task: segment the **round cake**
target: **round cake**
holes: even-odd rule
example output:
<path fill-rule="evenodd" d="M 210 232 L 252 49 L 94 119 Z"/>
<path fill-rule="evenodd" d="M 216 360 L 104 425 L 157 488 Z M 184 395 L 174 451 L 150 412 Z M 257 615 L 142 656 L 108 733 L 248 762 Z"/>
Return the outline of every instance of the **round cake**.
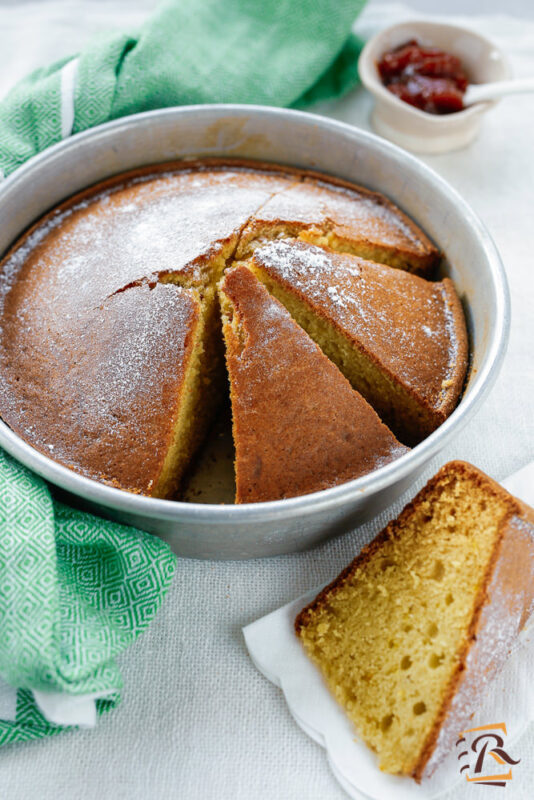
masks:
<path fill-rule="evenodd" d="M 264 287 L 252 293 L 264 303 L 255 320 L 249 306 L 247 326 L 263 326 L 262 347 L 272 371 L 262 370 L 272 396 L 289 406 L 280 370 L 295 371 L 299 358 L 274 335 L 271 315 L 263 313 L 267 291 L 285 306 L 288 319 L 316 347 L 309 387 L 330 384 L 358 394 L 358 402 L 347 398 L 347 408 L 365 408 L 394 444 L 390 452 L 400 455 L 431 432 L 451 413 L 460 398 L 467 367 L 467 337 L 463 313 L 451 281 L 433 280 L 440 254 L 423 232 L 385 197 L 327 176 L 274 165 L 213 159 L 160 165 L 117 176 L 75 195 L 36 223 L 6 254 L 0 272 L 0 417 L 26 442 L 51 458 L 85 476 L 125 490 L 157 497 L 177 497 L 188 469 L 228 391 L 220 308 L 227 273 L 238 266 Z M 293 403 L 292 412 L 309 431 L 323 430 L 325 462 L 317 463 L 321 447 L 312 449 L 316 468 L 301 482 L 295 473 L 290 487 L 279 488 L 257 468 L 254 498 L 271 501 L 341 483 L 380 466 L 383 452 L 373 452 L 378 437 L 358 440 L 358 423 L 345 421 L 337 432 L 317 425 L 318 403 Z M 328 477 L 324 471 L 346 447 L 339 445 L 349 426 L 363 450 L 356 469 L 343 468 Z M 288 451 L 272 430 L 270 466 L 278 451 L 282 470 Z M 248 462 L 263 463 L 259 453 L 247 451 Z M 260 413 L 252 398 L 248 414 Z M 238 492 L 238 503 L 252 499 Z M 393 335 L 406 325 L 405 336 Z"/>

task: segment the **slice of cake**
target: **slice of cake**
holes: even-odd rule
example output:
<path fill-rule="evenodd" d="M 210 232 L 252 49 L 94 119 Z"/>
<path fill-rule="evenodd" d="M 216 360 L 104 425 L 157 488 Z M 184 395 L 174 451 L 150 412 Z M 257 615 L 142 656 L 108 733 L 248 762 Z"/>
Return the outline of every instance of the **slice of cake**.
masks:
<path fill-rule="evenodd" d="M 408 451 L 394 437 L 373 410 L 291 317 L 284 307 L 273 298 L 247 267 L 239 265 L 225 274 L 220 289 L 227 366 L 229 375 L 236 457 L 236 503 L 274 500 L 308 493 L 331 487 L 361 476 L 390 462 Z"/>
<path fill-rule="evenodd" d="M 461 304 L 450 279 L 435 282 L 350 255 L 340 254 L 300 241 L 279 240 L 255 250 L 250 266 L 267 287 L 289 310 L 294 318 L 320 346 L 327 356 L 334 361 L 351 383 L 368 401 L 401 441 L 409 445 L 416 444 L 438 427 L 450 414 L 458 402 L 466 375 L 468 351 L 465 321 Z"/>
<path fill-rule="evenodd" d="M 246 258 L 259 243 L 283 237 L 299 237 L 310 242 L 353 254 L 422 275 L 430 275 L 439 260 L 439 252 L 422 230 L 397 207 L 382 195 L 334 178 L 327 181 L 324 175 L 304 173 L 301 180 L 275 194 L 254 214 L 242 234 L 237 252 L 238 258 Z"/>
<path fill-rule="evenodd" d="M 171 285 L 135 286 L 116 294 L 96 308 L 76 316 L 58 318 L 51 310 L 38 326 L 35 316 L 31 328 L 3 340 L 3 357 L 16 364 L 25 353 L 23 381 L 13 375 L 12 391 L 4 394 L 3 418 L 15 431 L 27 436 L 30 430 L 33 447 L 86 476 L 129 491 L 160 497 L 172 495 L 220 397 L 224 364 L 211 357 L 218 332 L 199 292 Z"/>
<path fill-rule="evenodd" d="M 452 462 L 443 467 L 424 489 L 296 619 L 296 632 L 338 701 L 342 704 L 360 736 L 377 754 L 382 771 L 410 775 L 419 780 L 450 752 L 473 711 L 479 706 L 482 691 L 507 657 L 512 644 L 534 607 L 534 513 L 476 468 L 462 462 Z"/>

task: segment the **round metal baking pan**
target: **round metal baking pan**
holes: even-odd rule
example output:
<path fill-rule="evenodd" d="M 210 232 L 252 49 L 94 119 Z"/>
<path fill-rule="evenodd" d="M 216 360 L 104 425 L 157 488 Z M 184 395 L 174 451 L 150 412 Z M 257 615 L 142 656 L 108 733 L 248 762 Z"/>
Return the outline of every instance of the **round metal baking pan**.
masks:
<path fill-rule="evenodd" d="M 130 116 L 78 134 L 34 157 L 0 185 L 0 252 L 5 252 L 15 239 L 39 216 L 75 192 L 114 174 L 148 164 L 204 156 L 227 156 L 255 159 L 319 170 L 384 193 L 415 219 L 446 255 L 442 271 L 453 279 L 464 304 L 469 328 L 472 365 L 464 396 L 455 411 L 441 427 L 408 454 L 369 475 L 328 490 L 287 500 L 245 505 L 210 505 L 154 499 L 121 491 L 80 476 L 38 452 L 0 422 L 0 445 L 18 460 L 67 493 L 68 502 L 161 536 L 179 555 L 198 558 L 237 559 L 275 555 L 310 548 L 326 538 L 344 532 L 373 517 L 398 498 L 420 474 L 426 462 L 457 434 L 480 406 L 495 379 L 506 348 L 510 318 L 510 302 L 505 275 L 498 252 L 483 224 L 459 195 L 446 182 L 416 158 L 376 136 L 333 120 L 301 112 L 263 107 L 231 105 L 210 105 L 166 109 Z"/>

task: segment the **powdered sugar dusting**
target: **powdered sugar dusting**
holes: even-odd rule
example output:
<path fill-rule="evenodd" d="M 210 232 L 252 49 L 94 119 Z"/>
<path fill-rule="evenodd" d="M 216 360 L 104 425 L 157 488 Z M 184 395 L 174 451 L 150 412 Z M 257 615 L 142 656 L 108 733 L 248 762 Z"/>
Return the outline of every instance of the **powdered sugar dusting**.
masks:
<path fill-rule="evenodd" d="M 533 612 L 534 546 L 534 526 L 524 518 L 515 516 L 509 522 L 488 591 L 488 598 L 482 610 L 476 637 L 467 656 L 459 687 L 454 696 L 440 730 L 435 748 L 424 773 L 430 776 L 437 767 L 454 750 L 454 743 L 469 721 L 472 714 L 481 708 L 486 693 L 511 653 L 525 622 Z M 518 563 L 523 563 L 524 575 L 518 573 Z M 518 546 L 526 549 L 514 551 Z"/>
<path fill-rule="evenodd" d="M 247 219 L 288 179 L 280 175 L 227 168 L 160 173 L 118 183 L 52 213 L 16 246 L 4 263 L 0 278 L 0 356 L 3 366 L 0 377 L 3 418 L 38 448 L 86 474 L 110 476 L 138 489 L 154 472 L 172 419 L 181 359 L 192 322 L 191 296 L 184 290 L 156 283 L 161 273 L 182 273 L 192 284 L 203 285 L 206 261 L 220 253 L 230 253 Z"/>
<path fill-rule="evenodd" d="M 261 219 L 267 221 L 286 220 L 297 221 L 310 225 L 316 225 L 337 232 L 341 235 L 392 247 L 407 247 L 417 253 L 426 252 L 428 247 L 421 239 L 415 227 L 411 225 L 397 209 L 384 198 L 371 192 L 361 191 L 315 179 L 309 178 L 282 193 L 274 195 L 261 210 Z"/>
<path fill-rule="evenodd" d="M 235 238 L 251 215 L 272 193 L 284 179 L 276 175 L 257 173 L 237 169 L 181 171 L 141 176 L 111 187 L 48 217 L 12 253 L 3 265 L 0 288 L 5 294 L 23 267 L 41 273 L 41 287 L 54 296 L 56 303 L 70 303 L 74 291 L 80 307 L 94 307 L 106 297 L 129 284 L 167 272 L 184 273 L 197 282 L 202 280 L 201 269 L 206 259 L 216 254 L 224 244 Z"/>
<path fill-rule="evenodd" d="M 36 447 L 88 476 L 118 481 L 128 488 L 147 490 L 147 481 L 154 478 L 167 444 L 168 426 L 172 422 L 174 405 L 183 375 L 183 360 L 187 343 L 194 326 L 196 302 L 191 292 L 173 285 L 158 284 L 153 290 L 147 284 L 113 296 L 99 307 L 67 321 L 50 315 L 32 319 L 32 325 L 18 330 L 2 342 L 2 357 L 24 373 L 24 384 L 21 388 L 9 372 L 3 380 L 11 378 L 3 402 L 3 417 L 18 431 L 23 431 Z M 18 356 L 22 344 L 30 359 Z M 44 373 L 40 366 L 43 357 L 48 368 Z"/>
<path fill-rule="evenodd" d="M 385 366 L 398 380 L 438 408 L 442 400 L 444 383 L 449 380 L 456 363 L 458 352 L 453 316 L 444 296 L 443 284 L 429 282 L 405 272 L 343 254 L 333 254 L 313 245 L 289 240 L 276 240 L 255 251 L 255 261 L 285 286 L 303 296 L 312 308 L 320 314 L 325 312 L 340 329 Z"/>

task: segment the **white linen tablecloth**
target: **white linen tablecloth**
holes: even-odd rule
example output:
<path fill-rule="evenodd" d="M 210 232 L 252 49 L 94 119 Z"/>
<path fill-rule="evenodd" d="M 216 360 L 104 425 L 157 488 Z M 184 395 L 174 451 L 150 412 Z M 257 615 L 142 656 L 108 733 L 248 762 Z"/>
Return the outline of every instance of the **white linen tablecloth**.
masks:
<path fill-rule="evenodd" d="M 99 720 L 96 730 L 70 732 L 51 739 L 3 748 L 0 753 L 0 797 L 4 800 L 75 798 L 79 800 L 157 800 L 168 797 L 184 800 L 341 800 L 346 796 L 329 771 L 323 751 L 302 733 L 290 716 L 281 693 L 258 673 L 246 654 L 241 627 L 333 577 L 402 505 L 402 501 L 363 528 L 308 553 L 259 561 L 224 563 L 181 560 L 168 598 L 151 629 L 122 658 L 125 687 L 120 708 Z M 508 99 L 487 115 L 480 138 L 466 150 L 424 159 L 454 185 L 485 221 L 503 256 L 512 292 L 513 320 L 508 355 L 494 390 L 468 428 L 430 464 L 414 491 L 446 461 L 456 457 L 470 461 L 500 480 L 534 459 L 534 289 L 532 245 L 534 226 L 534 96 Z M 27 71 L 78 49 L 93 32 L 107 27 L 135 27 L 155 4 L 149 0 L 49 0 L 13 3 L 0 0 L 0 96 Z M 509 53 L 516 75 L 534 75 L 534 22 L 504 16 L 457 18 L 493 39 Z M 505 795 L 512 800 L 531 799 L 534 774 L 534 725 L 513 751 L 521 760 Z M 315 110 L 367 129 L 370 99 L 361 88 L 346 98 Z M 411 14 L 405 7 L 370 4 L 357 25 L 365 36 Z M 487 791 L 477 786 L 454 793 L 454 800 L 470 800 Z"/>

